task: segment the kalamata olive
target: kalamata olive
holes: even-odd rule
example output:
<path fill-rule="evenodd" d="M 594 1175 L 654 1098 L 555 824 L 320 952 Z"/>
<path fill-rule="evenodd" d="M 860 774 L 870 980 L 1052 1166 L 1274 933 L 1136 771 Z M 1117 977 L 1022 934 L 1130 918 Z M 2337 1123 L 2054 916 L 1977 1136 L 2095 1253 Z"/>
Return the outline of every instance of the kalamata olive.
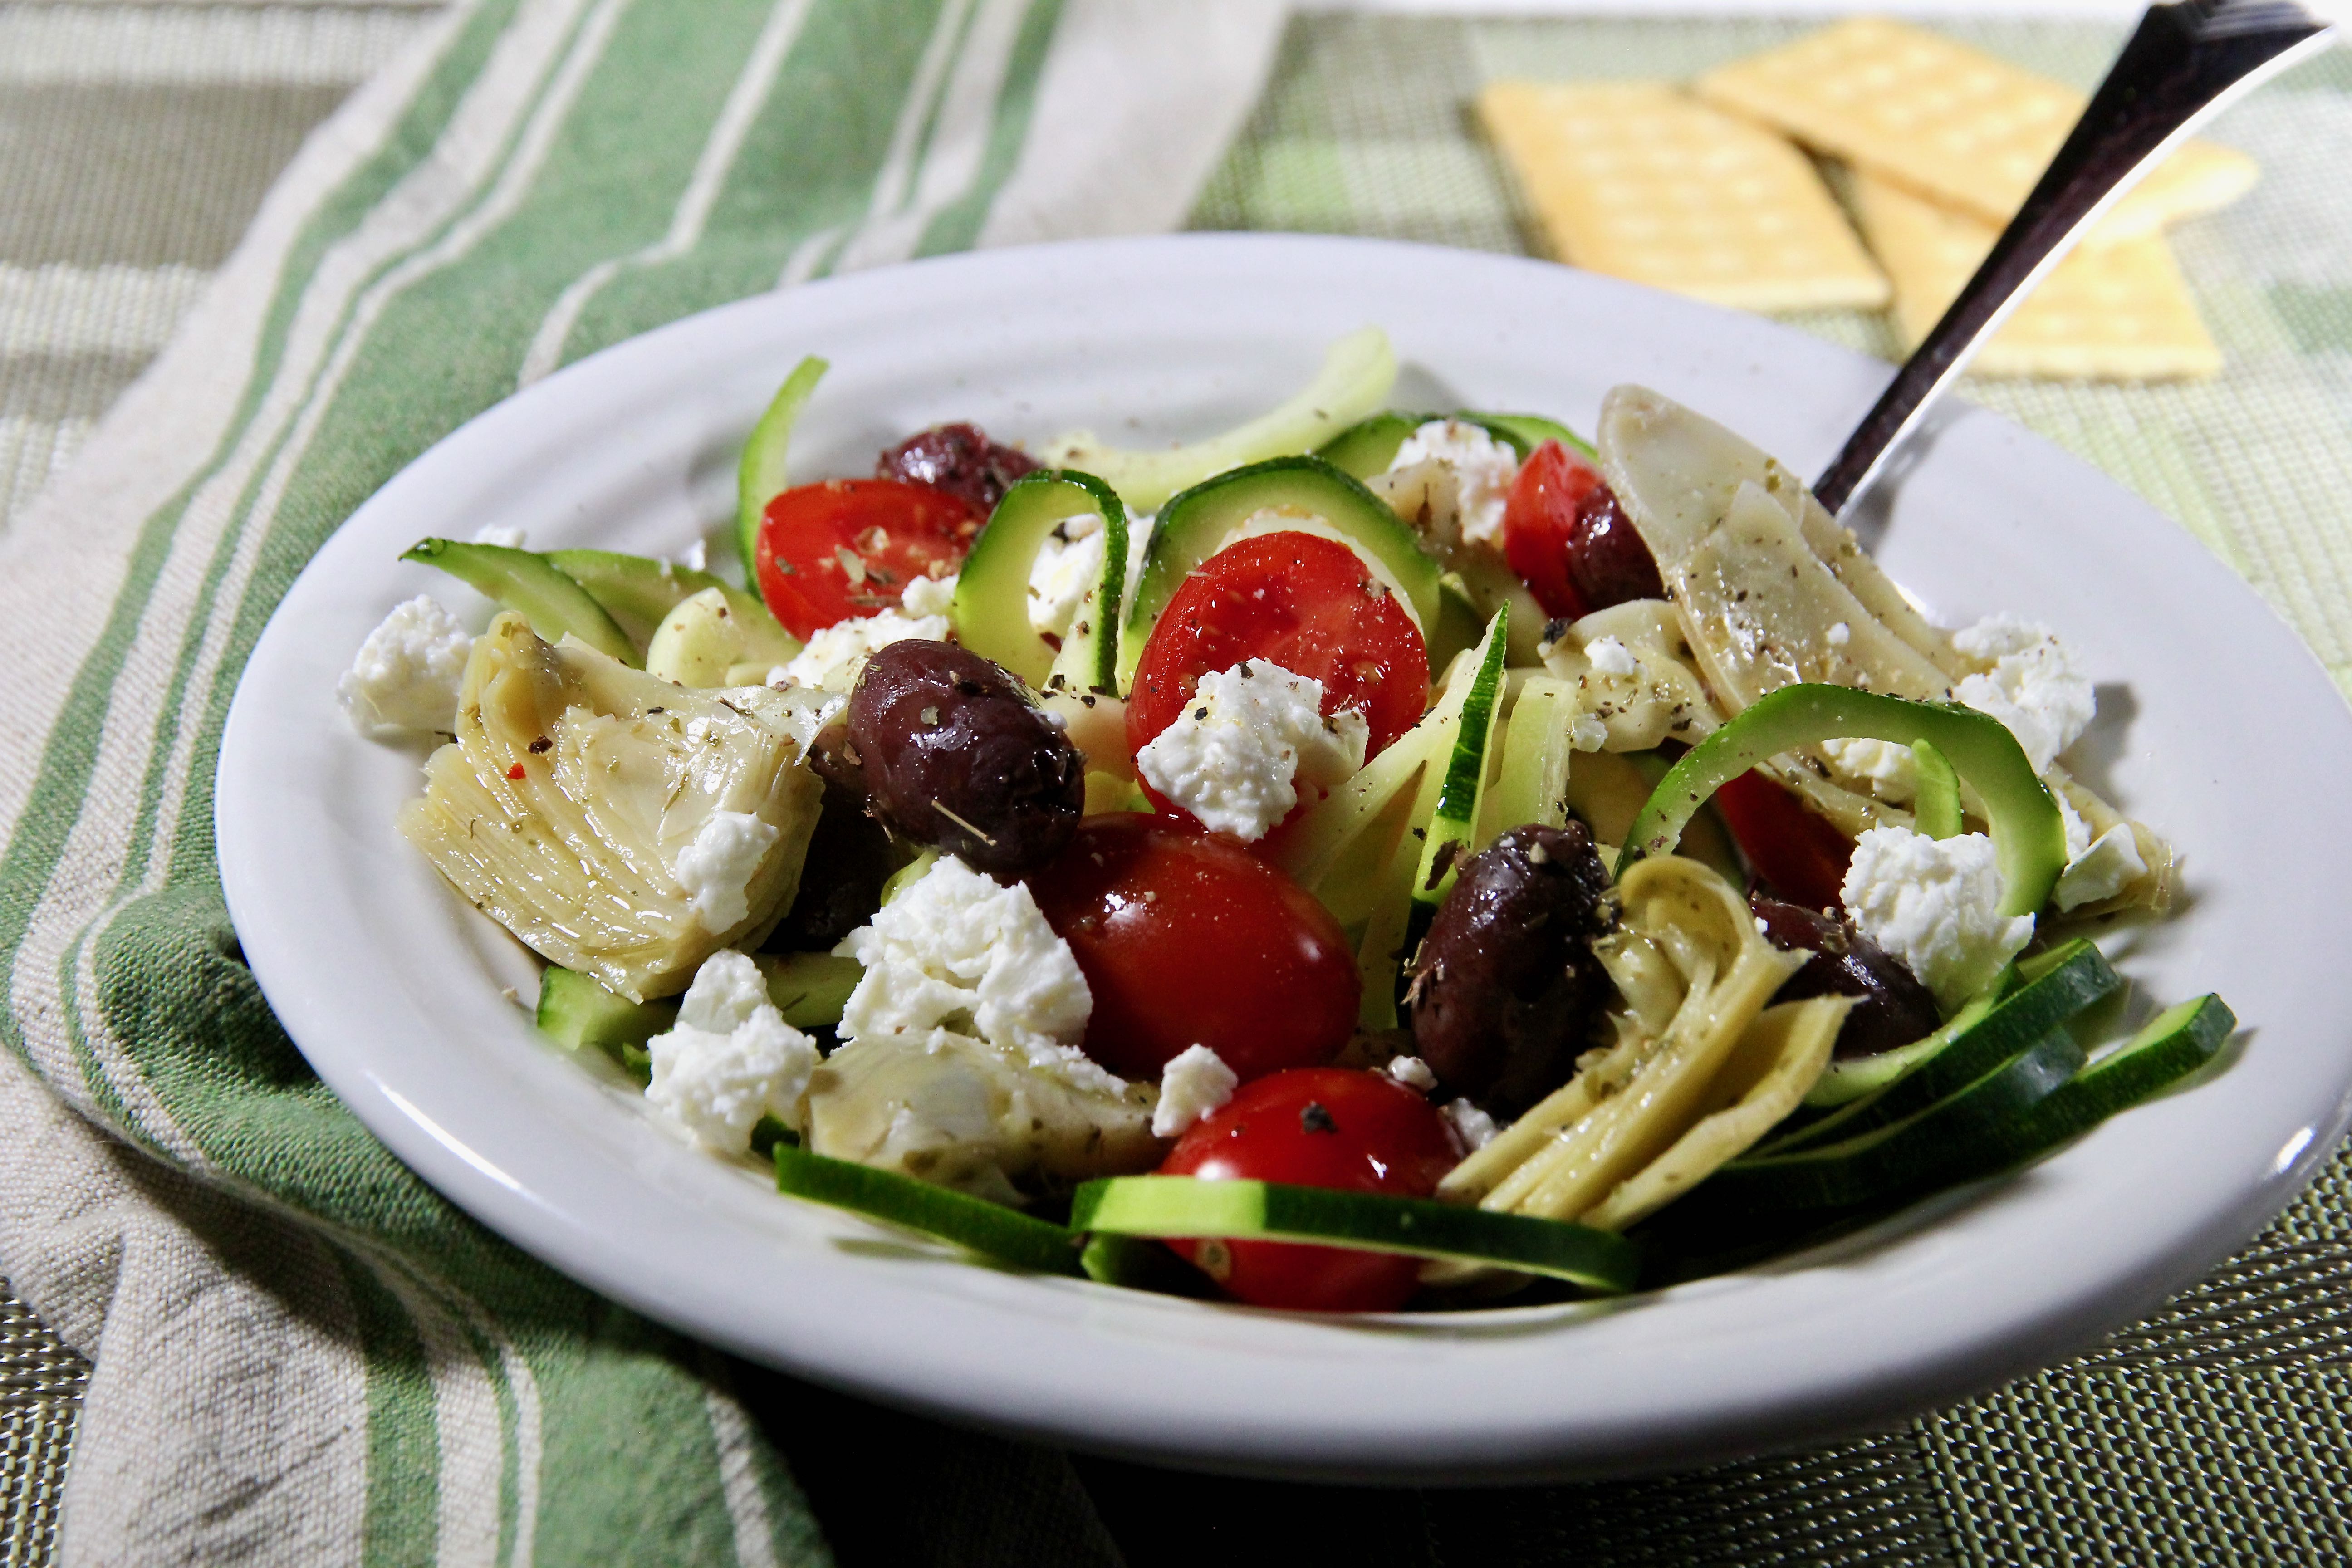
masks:
<path fill-rule="evenodd" d="M 929 486 L 959 496 L 984 513 L 992 511 L 1012 483 L 1039 466 L 1022 451 L 992 442 L 975 426 L 959 423 L 941 426 L 923 432 L 882 453 L 877 462 L 876 477 Z"/>
<path fill-rule="evenodd" d="M 860 771 L 878 816 L 904 834 L 997 876 L 1018 875 L 1053 859 L 1073 837 L 1084 807 L 1084 761 L 1059 727 L 1040 711 L 1021 682 L 1000 666 L 952 644 L 911 638 L 887 645 L 871 655 L 851 695 L 846 712 L 847 760 Z"/>
<path fill-rule="evenodd" d="M 810 841 L 794 900 L 765 944 L 773 951 L 827 952 L 869 918 L 879 906 L 883 887 L 903 858 L 894 852 L 887 833 L 869 812 L 867 796 L 863 787 L 846 787 L 828 777 L 818 820 Z M 812 752 L 813 764 L 824 753 Z"/>
<path fill-rule="evenodd" d="M 1595 611 L 1639 598 L 1662 598 L 1664 593 L 1659 571 L 1652 553 L 1606 484 L 1590 490 L 1579 504 L 1574 526 L 1569 540 L 1569 574 L 1589 610 Z"/>
<path fill-rule="evenodd" d="M 1454 885 L 1437 910 L 1415 958 L 1409 1005 L 1417 1051 L 1448 1090 L 1475 1098 L 1490 1110 L 1516 1114 L 1565 1080 L 1600 1018 L 1611 986 L 1589 943 L 1608 928 L 1608 878 L 1585 826 L 1572 820 L 1563 829 L 1533 825 L 1515 828 L 1462 864 Z"/>
<path fill-rule="evenodd" d="M 1750 906 L 1772 944 L 1788 951 L 1809 950 L 1812 955 L 1774 996 L 1777 1002 L 1834 994 L 1858 998 L 1838 1036 L 1833 1054 L 1840 1058 L 1870 1055 L 1917 1041 L 1938 1026 L 1940 1019 L 1931 993 L 1908 969 L 1838 915 L 1773 900 L 1759 893 L 1750 895 Z"/>

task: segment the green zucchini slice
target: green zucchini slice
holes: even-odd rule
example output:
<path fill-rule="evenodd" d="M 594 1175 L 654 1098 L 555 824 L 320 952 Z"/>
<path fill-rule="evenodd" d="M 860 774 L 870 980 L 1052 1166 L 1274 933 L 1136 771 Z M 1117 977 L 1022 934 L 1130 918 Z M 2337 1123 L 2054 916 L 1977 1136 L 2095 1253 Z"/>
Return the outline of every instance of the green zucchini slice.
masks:
<path fill-rule="evenodd" d="M 753 958 L 763 977 L 770 999 L 789 1024 L 802 1029 L 839 1025 L 847 999 L 864 973 L 856 960 L 828 952 L 759 953 Z"/>
<path fill-rule="evenodd" d="M 1943 840 L 1961 836 L 1964 826 L 1958 777 L 1949 762 L 1933 742 L 1923 738 L 1911 745 L 1916 775 L 1916 790 L 1914 805 L 1917 831 L 1933 839 Z"/>
<path fill-rule="evenodd" d="M 552 643 L 568 635 L 634 668 L 642 662 L 637 647 L 593 595 L 541 553 L 505 546 L 427 538 L 412 547 L 400 558 L 436 567 L 457 577 L 527 619 L 537 635 Z"/>
<path fill-rule="evenodd" d="M 1389 469 L 1401 445 L 1422 425 L 1444 416 L 1386 411 L 1364 418 L 1318 448 L 1315 454 L 1360 479 L 1368 479 Z"/>
<path fill-rule="evenodd" d="M 1297 515 L 1303 531 L 1331 532 L 1349 544 L 1403 595 L 1424 635 L 1436 624 L 1440 607 L 1440 566 L 1422 548 L 1412 530 L 1359 480 L 1319 457 L 1280 457 L 1220 474 L 1171 499 L 1156 521 L 1132 605 L 1126 609 L 1117 668 L 1122 690 L 1130 682 L 1156 620 L 1184 580 L 1262 512 Z"/>
<path fill-rule="evenodd" d="M 616 1055 L 622 1047 L 642 1047 L 649 1038 L 674 1026 L 680 1003 L 675 996 L 638 1004 L 610 991 L 589 975 L 560 966 L 551 966 L 543 972 L 535 1016 L 536 1027 L 569 1048 L 596 1047 Z"/>
<path fill-rule="evenodd" d="M 1459 860 L 1475 849 L 1480 805 L 1492 768 L 1496 742 L 1502 726 L 1499 721 L 1508 635 L 1508 605 L 1499 606 L 1486 634 L 1477 668 L 1470 679 L 1454 740 L 1430 821 L 1411 896 L 1426 919 L 1444 900 L 1456 880 Z"/>
<path fill-rule="evenodd" d="M 1009 488 L 975 539 L 957 580 L 952 622 L 963 646 L 1011 670 L 1034 689 L 1044 690 L 1055 672 L 1075 690 L 1113 695 L 1117 689 L 1118 626 L 1128 552 L 1129 529 L 1125 509 L 1112 489 L 1090 473 L 1044 468 L 1028 474 Z M 1037 556 L 1055 529 L 1073 517 L 1099 515 L 1106 534 L 1104 572 L 1085 600 L 1058 655 L 1028 622 L 1029 584 Z"/>
<path fill-rule="evenodd" d="M 934 1185 L 900 1173 L 816 1154 L 798 1146 L 779 1142 L 772 1151 L 778 1188 L 787 1194 L 849 1210 L 931 1236 L 985 1257 L 1041 1272 L 1076 1275 L 1079 1270 L 1079 1237 L 1068 1229 L 985 1200 Z"/>
<path fill-rule="evenodd" d="M 768 503 L 789 486 L 787 455 L 792 434 L 803 406 L 830 364 L 815 355 L 803 358 L 790 374 L 746 439 L 738 465 L 738 499 L 735 541 L 747 581 L 756 582 L 754 563 L 757 535 Z"/>
<path fill-rule="evenodd" d="M 1523 463 L 1545 440 L 1554 440 L 1590 461 L 1598 458 L 1594 446 L 1557 421 L 1537 415 L 1490 413 L 1461 413 L 1454 417 L 1478 425 L 1513 446 Z"/>
<path fill-rule="evenodd" d="M 2015 739 L 1997 719 L 1959 705 L 1917 701 L 1826 684 L 1804 683 L 1782 687 L 1765 695 L 1691 750 L 1667 773 L 1629 830 L 1620 870 L 1637 858 L 1671 852 L 1689 817 L 1725 784 L 1773 755 L 1841 737 L 1872 738 L 1909 745 L 1927 740 L 1984 802 L 2003 882 L 2002 915 L 2035 915 L 2046 902 L 2066 860 L 2063 824 L 2056 804 Z"/>
<path fill-rule="evenodd" d="M 2036 1159 L 2116 1113 L 2140 1104 L 2202 1068 L 2217 1056 L 2237 1025 L 2234 1014 L 2217 994 L 2209 994 L 2167 1009 L 2131 1039 L 2098 1058 L 1985 1144 L 1972 1174 L 1984 1174 Z"/>
<path fill-rule="evenodd" d="M 648 557 L 600 550 L 572 549 L 544 552 L 545 559 L 586 591 L 641 647 L 650 641 L 653 633 L 680 601 L 699 591 L 729 585 L 714 574 Z"/>
<path fill-rule="evenodd" d="M 1270 1183 L 1171 1176 L 1103 1178 L 1081 1184 L 1073 1199 L 1072 1230 L 1169 1238 L 1264 1239 L 1308 1242 L 1496 1266 L 1569 1280 L 1599 1292 L 1630 1290 L 1638 1272 L 1638 1250 L 1622 1237 L 1580 1225 L 1420 1200 Z"/>

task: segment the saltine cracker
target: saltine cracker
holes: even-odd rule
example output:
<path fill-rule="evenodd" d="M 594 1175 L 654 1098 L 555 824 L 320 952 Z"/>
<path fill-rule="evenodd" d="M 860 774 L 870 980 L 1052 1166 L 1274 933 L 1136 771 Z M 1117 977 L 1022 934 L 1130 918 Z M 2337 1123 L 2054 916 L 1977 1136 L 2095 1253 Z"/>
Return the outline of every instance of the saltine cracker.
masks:
<path fill-rule="evenodd" d="M 1978 374 L 2142 381 L 2206 376 L 2219 373 L 2221 355 L 2200 319 L 2168 247 L 2160 236 L 2147 236 L 2096 249 L 2077 249 L 2061 262 L 1979 350 L 1969 369 Z M 1857 170 L 1851 189 L 1864 232 L 1895 287 L 1894 319 L 1906 353 L 1917 345 L 1973 273 L 1998 236 L 1995 226 L 1927 201 L 1885 178 Z"/>
<path fill-rule="evenodd" d="M 1840 21 L 1779 47 L 1737 60 L 1700 76 L 1693 90 L 1709 101 L 1780 130 L 1807 144 L 1997 226 L 2015 213 L 2084 110 L 2085 95 L 1931 32 L 1885 18 L 1866 16 Z M 2101 246 L 2155 233 L 2166 224 L 2223 205 L 2250 189 L 2259 176 L 2254 161 L 2232 150 L 2192 140 L 2121 199 L 2084 241 Z"/>
<path fill-rule="evenodd" d="M 1679 89 L 1657 82 L 1546 83 L 1500 80 L 1482 91 L 1477 107 L 1489 133 L 1511 167 L 1556 256 L 1577 266 L 1737 308 L 1763 311 L 1879 307 L 1889 299 L 1888 286 L 1807 158 L 1783 138 L 1696 101 Z"/>

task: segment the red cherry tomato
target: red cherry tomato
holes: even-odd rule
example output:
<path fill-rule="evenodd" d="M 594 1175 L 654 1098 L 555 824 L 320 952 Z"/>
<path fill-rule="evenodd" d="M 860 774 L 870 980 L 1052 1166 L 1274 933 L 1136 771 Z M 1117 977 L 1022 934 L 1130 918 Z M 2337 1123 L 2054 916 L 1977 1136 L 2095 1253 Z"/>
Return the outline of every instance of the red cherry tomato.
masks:
<path fill-rule="evenodd" d="M 1141 658 L 1127 712 L 1130 749 L 1139 749 L 1176 721 L 1202 675 L 1227 670 L 1247 658 L 1264 659 L 1323 684 L 1325 715 L 1348 708 L 1363 714 L 1370 730 L 1368 755 L 1376 755 L 1418 722 L 1427 704 L 1429 679 L 1426 647 L 1408 609 L 1375 580 L 1351 548 L 1319 535 L 1286 531 L 1243 540 L 1217 552 L 1185 579 L 1157 622 Z"/>
<path fill-rule="evenodd" d="M 1421 1094 L 1379 1073 L 1336 1068 L 1307 1068 L 1279 1073 L 1244 1087 L 1228 1104 L 1198 1123 L 1182 1137 L 1160 1168 L 1161 1173 L 1215 1179 L 1257 1180 L 1405 1197 L 1428 1197 L 1457 1158 L 1440 1114 Z M 1170 1243 L 1240 1300 L 1261 1306 L 1326 1311 L 1388 1310 L 1402 1306 L 1415 1289 L 1420 1262 L 1412 1257 L 1293 1243 L 1185 1241 Z"/>
<path fill-rule="evenodd" d="M 1757 878 L 1785 900 L 1810 909 L 1839 908 L 1843 885 L 1854 848 L 1853 841 L 1807 807 L 1799 797 L 1766 775 L 1751 771 L 1721 786 L 1712 800 Z"/>
<path fill-rule="evenodd" d="M 1207 1045 L 1243 1079 L 1329 1059 L 1349 1038 L 1357 1017 L 1361 983 L 1342 929 L 1319 901 L 1231 839 L 1183 823 L 1136 814 L 1108 814 L 1083 820 L 1070 847 L 1029 882 L 1047 921 L 1069 944 L 1094 999 L 1084 1048 L 1115 1073 L 1132 1078 L 1157 1078 L 1168 1060 L 1194 1043 Z"/>
<path fill-rule="evenodd" d="M 1587 496 L 1604 483 L 1600 471 L 1588 460 L 1554 439 L 1541 443 L 1522 466 L 1507 497 L 1504 525 L 1504 552 L 1510 566 L 1526 583 L 1548 616 L 1575 620 L 1590 609 L 1570 576 L 1570 554 L 1579 509 Z"/>
<path fill-rule="evenodd" d="M 824 626 L 896 607 L 912 577 L 952 572 L 961 563 L 985 516 L 959 496 L 926 486 L 885 479 L 828 481 L 788 489 L 770 501 L 756 540 L 754 568 L 758 586 L 772 611 L 793 636 L 804 640 Z"/>

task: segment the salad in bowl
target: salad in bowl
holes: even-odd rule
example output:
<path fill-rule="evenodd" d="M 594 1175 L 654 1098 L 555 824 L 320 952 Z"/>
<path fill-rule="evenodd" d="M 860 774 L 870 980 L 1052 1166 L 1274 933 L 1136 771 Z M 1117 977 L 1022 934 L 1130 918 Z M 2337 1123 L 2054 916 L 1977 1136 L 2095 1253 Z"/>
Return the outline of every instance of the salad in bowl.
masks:
<path fill-rule="evenodd" d="M 797 366 L 740 455 L 735 577 L 695 560 L 427 538 L 408 554 L 463 579 L 499 606 L 478 630 L 428 597 L 400 605 L 360 649 L 339 690 L 354 722 L 374 736 L 442 736 L 399 830 L 461 895 L 546 961 L 535 1015 L 543 1032 L 640 1079 L 650 1114 L 715 1157 L 772 1164 L 785 1194 L 857 1209 L 1013 1265 L 1129 1287 L 1325 1312 L 1464 1309 L 1632 1290 L 1787 1252 L 2032 1160 L 2206 1066 L 2234 1026 L 2217 996 L 2186 999 L 2117 1042 L 2087 1023 L 2121 980 L 2090 936 L 2109 921 L 2161 919 L 2177 890 L 2172 848 L 2067 769 L 2097 698 L 2060 630 L 2002 614 L 1952 630 L 1934 626 L 1784 466 L 1699 413 L 1634 384 L 1612 391 L 1589 437 L 1540 415 L 1390 407 L 1397 367 L 1384 334 L 1369 328 L 1335 343 L 1314 383 L 1257 418 L 1196 444 L 1138 452 L 1076 430 L 1025 448 L 964 423 L 902 433 L 867 475 L 808 478 L 789 462 L 793 426 L 827 367 Z"/>

